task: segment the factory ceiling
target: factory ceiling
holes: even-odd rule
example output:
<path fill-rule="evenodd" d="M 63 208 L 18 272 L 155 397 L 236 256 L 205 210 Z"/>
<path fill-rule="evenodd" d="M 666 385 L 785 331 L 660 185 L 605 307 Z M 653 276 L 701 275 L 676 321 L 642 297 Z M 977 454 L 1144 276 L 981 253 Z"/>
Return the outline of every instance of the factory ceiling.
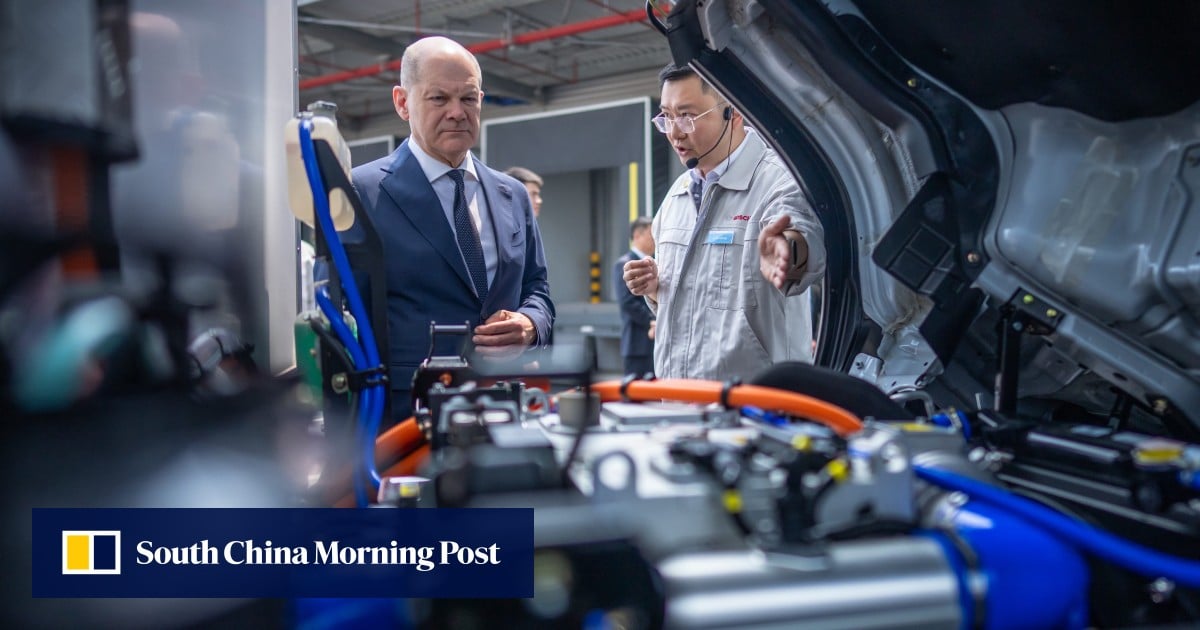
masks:
<path fill-rule="evenodd" d="M 666 39 L 648 22 L 644 0 L 298 0 L 298 57 L 300 106 L 318 99 L 338 103 L 342 124 L 348 132 L 396 121 L 389 89 L 398 82 L 400 58 L 405 46 L 424 35 L 445 35 L 462 43 L 476 54 L 482 67 L 487 114 L 494 116 L 509 111 L 551 108 L 577 102 L 596 102 L 616 97 L 657 94 L 656 72 L 670 59 Z M 668 2 L 655 2 L 665 10 Z"/>

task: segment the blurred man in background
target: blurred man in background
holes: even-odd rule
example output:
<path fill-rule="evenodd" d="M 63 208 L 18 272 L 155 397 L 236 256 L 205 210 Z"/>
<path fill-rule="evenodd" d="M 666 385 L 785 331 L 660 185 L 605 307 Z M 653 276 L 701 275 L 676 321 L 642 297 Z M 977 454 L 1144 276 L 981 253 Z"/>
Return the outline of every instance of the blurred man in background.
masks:
<path fill-rule="evenodd" d="M 532 171 L 523 167 L 515 166 L 506 170 L 505 173 L 524 184 L 532 204 L 533 212 L 535 218 L 539 217 L 542 204 L 541 190 L 544 184 L 543 180 L 539 175 Z"/>
<path fill-rule="evenodd" d="M 654 255 L 655 245 L 651 229 L 652 223 L 648 217 L 639 217 L 631 223 L 631 249 L 616 260 L 613 270 L 613 284 L 620 308 L 622 323 L 622 332 L 620 349 L 623 360 L 623 373 L 643 376 L 654 373 L 654 342 L 651 332 L 655 317 L 645 300 L 631 293 L 622 277 L 626 263 L 647 258 Z"/>

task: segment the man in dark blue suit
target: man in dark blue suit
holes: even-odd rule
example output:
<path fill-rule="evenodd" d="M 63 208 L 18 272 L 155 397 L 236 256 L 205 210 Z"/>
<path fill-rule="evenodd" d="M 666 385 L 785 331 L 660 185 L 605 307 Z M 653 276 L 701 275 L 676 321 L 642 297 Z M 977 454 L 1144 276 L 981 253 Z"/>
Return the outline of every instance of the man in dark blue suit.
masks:
<path fill-rule="evenodd" d="M 456 42 L 442 37 L 429 37 L 413 43 L 403 52 L 400 85 L 393 88 L 393 102 L 399 116 L 410 123 L 411 136 L 391 155 L 353 169 L 352 180 L 382 239 L 387 275 L 389 343 L 393 417 L 400 420 L 411 414 L 411 387 L 414 370 L 430 349 L 429 322 L 450 324 L 472 323 L 476 353 L 497 358 L 513 358 L 529 347 L 549 343 L 555 311 L 550 296 L 542 244 L 525 187 L 515 179 L 489 168 L 470 153 L 478 137 L 482 96 L 480 67 L 472 54 Z M 456 354 L 455 339 L 446 339 L 444 347 L 433 348 L 436 354 Z"/>
<path fill-rule="evenodd" d="M 645 217 L 640 217 L 631 223 L 631 250 L 616 260 L 613 272 L 613 286 L 619 302 L 622 321 L 621 353 L 623 358 L 624 373 L 642 376 L 653 372 L 653 358 L 654 342 L 650 334 L 654 321 L 654 316 L 644 298 L 631 293 L 623 279 L 623 268 L 627 262 L 653 256 L 655 245 L 651 230 L 652 221 Z"/>

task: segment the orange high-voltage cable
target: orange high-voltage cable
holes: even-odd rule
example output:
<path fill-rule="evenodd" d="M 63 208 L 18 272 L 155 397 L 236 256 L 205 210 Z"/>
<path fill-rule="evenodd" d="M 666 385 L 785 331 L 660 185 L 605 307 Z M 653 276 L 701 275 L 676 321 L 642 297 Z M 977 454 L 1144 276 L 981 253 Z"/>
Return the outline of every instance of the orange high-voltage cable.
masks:
<path fill-rule="evenodd" d="M 667 400 L 705 404 L 719 402 L 731 407 L 751 405 L 767 410 L 787 413 L 824 424 L 843 436 L 855 433 L 863 428 L 861 419 L 843 408 L 813 397 L 795 392 L 754 385 L 734 385 L 729 387 L 726 400 L 722 400 L 722 393 L 727 385 L 716 381 L 685 379 L 664 379 L 650 381 L 638 380 L 630 382 L 625 388 L 624 399 L 636 401 L 648 401 Z M 599 394 L 603 402 L 623 400 L 620 381 L 607 381 L 593 385 L 591 389 Z"/>

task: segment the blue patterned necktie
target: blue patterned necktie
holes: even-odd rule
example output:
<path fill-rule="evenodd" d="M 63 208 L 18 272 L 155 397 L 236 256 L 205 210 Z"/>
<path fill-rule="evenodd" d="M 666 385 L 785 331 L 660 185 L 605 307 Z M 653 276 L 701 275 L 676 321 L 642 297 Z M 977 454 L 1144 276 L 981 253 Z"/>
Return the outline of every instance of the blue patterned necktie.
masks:
<path fill-rule="evenodd" d="M 448 173 L 455 185 L 454 205 L 453 212 L 457 242 L 480 300 L 485 301 L 488 291 L 486 266 L 481 243 L 467 206 L 465 195 L 465 187 L 462 169 L 453 169 Z"/>

